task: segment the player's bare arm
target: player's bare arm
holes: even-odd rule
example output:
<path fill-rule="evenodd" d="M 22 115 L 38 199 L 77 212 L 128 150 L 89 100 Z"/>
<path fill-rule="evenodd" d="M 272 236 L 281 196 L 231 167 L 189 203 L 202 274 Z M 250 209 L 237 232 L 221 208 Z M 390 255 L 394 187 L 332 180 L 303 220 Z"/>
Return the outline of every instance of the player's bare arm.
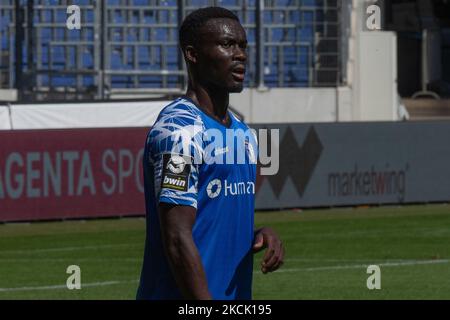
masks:
<path fill-rule="evenodd" d="M 284 261 L 285 250 L 278 234 L 272 229 L 268 227 L 265 227 L 255 230 L 255 236 L 254 240 L 253 249 L 255 253 L 259 252 L 264 249 L 266 250 L 262 259 L 261 264 L 261 271 L 265 274 L 276 270 L 281 267 Z"/>
<path fill-rule="evenodd" d="M 205 272 L 196 246 L 193 240 L 192 233 L 192 228 L 195 221 L 196 209 L 189 206 L 175 206 L 164 203 L 160 203 L 159 208 L 159 213 L 164 249 L 175 280 L 184 298 L 189 299 L 210 300 L 211 296 L 208 290 L 207 282 Z"/>
<path fill-rule="evenodd" d="M 225 138 L 229 132 L 245 131 L 250 130 L 245 123 L 228 110 L 230 93 L 240 93 L 243 89 L 247 55 L 247 42 L 245 30 L 234 13 L 223 8 L 209 7 L 195 11 L 185 18 L 179 33 L 180 45 L 185 58 L 189 79 L 187 93 L 174 101 L 161 112 L 147 139 L 148 161 L 154 165 L 147 167 L 146 176 L 148 231 L 141 284 L 136 297 L 154 299 L 188 299 L 249 300 L 252 296 L 253 256 L 248 252 L 255 240 L 254 227 L 254 192 L 226 194 L 228 185 L 254 184 L 257 172 L 256 163 L 250 160 L 250 149 L 257 149 L 257 140 L 252 136 L 241 142 L 243 154 L 249 161 L 238 166 L 200 161 L 193 166 L 186 165 L 178 172 L 167 166 L 174 156 L 179 160 L 184 157 L 180 152 L 178 137 L 185 137 L 188 143 L 182 144 L 183 154 L 193 158 L 195 154 L 206 155 L 205 150 L 222 150 L 233 142 L 206 138 L 211 130 L 218 132 Z M 279 237 L 269 228 L 263 228 L 256 233 L 256 250 L 265 248 L 263 272 L 273 272 L 281 265 L 284 253 Z M 198 128 L 204 135 L 181 134 L 181 128 L 193 129 Z M 155 223 L 156 203 L 171 203 L 173 206 L 159 205 L 159 223 Z M 234 159 L 238 157 L 238 148 L 231 148 L 226 156 Z M 222 214 L 223 208 L 231 208 L 236 210 Z"/>

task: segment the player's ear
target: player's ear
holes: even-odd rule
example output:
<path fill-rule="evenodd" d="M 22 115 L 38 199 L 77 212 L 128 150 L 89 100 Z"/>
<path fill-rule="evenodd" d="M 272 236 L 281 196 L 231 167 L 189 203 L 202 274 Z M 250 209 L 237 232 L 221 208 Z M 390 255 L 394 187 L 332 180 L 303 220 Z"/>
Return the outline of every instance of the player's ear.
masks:
<path fill-rule="evenodd" d="M 187 62 L 194 64 L 196 64 L 198 56 L 198 54 L 195 48 L 191 45 L 187 45 L 184 49 L 184 52 Z"/>

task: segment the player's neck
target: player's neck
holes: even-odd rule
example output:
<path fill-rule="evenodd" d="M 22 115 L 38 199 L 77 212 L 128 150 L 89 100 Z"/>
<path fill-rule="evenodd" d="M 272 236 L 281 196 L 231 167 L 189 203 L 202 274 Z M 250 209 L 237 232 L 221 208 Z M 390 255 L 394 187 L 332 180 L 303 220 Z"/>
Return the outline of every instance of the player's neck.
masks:
<path fill-rule="evenodd" d="M 228 126 L 230 122 L 229 116 L 227 112 L 229 103 L 229 94 L 230 93 L 214 89 L 214 90 L 198 85 L 196 86 L 189 84 L 187 89 L 186 96 L 191 99 L 194 103 L 206 113 L 224 125 Z"/>

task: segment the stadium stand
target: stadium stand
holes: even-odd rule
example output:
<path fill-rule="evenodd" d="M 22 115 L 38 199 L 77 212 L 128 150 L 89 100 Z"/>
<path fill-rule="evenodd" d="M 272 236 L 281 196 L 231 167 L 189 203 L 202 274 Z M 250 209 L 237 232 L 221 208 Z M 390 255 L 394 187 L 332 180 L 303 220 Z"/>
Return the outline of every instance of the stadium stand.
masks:
<path fill-rule="evenodd" d="M 11 66 L 12 68 L 11 53 L 12 49 L 10 49 L 13 35 L 11 32 L 14 11 L 14 7 L 11 0 L 3 1 L 0 7 L 0 88 L 9 88 L 13 87 L 12 78 L 12 74 Z"/>
<path fill-rule="evenodd" d="M 257 51 L 258 47 L 257 0 L 107 0 L 103 1 L 81 0 L 76 2 L 82 13 L 82 30 L 69 30 L 66 25 L 68 1 L 42 0 L 18 0 L 23 21 L 16 26 L 16 0 L 3 0 L 0 5 L 0 27 L 1 55 L 0 88 L 13 88 L 17 78 L 22 100 L 54 100 L 70 98 L 77 99 L 106 99 L 116 92 L 170 92 L 175 93 L 183 91 L 186 83 L 183 59 L 177 45 L 178 27 L 182 17 L 198 7 L 212 5 L 227 7 L 237 13 L 247 31 L 249 43 L 249 65 L 246 87 L 256 87 L 258 79 Z M 265 0 L 262 25 L 263 31 L 264 85 L 268 87 L 335 87 L 340 84 L 339 45 L 339 0 Z M 16 70 L 16 61 L 22 67 Z M 14 49 L 23 50 L 21 54 Z"/>

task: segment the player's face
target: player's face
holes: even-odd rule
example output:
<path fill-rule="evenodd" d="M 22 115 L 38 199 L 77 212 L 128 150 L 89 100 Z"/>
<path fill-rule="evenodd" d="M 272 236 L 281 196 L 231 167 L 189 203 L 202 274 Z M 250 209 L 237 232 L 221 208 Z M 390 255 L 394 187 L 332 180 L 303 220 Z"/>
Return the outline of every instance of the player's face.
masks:
<path fill-rule="evenodd" d="M 246 51 L 247 45 L 246 33 L 240 23 L 231 19 L 210 19 L 202 29 L 199 44 L 197 69 L 200 77 L 199 81 L 210 87 L 223 89 L 228 92 L 241 92 L 243 88 L 243 84 L 246 67 L 247 55 Z"/>

